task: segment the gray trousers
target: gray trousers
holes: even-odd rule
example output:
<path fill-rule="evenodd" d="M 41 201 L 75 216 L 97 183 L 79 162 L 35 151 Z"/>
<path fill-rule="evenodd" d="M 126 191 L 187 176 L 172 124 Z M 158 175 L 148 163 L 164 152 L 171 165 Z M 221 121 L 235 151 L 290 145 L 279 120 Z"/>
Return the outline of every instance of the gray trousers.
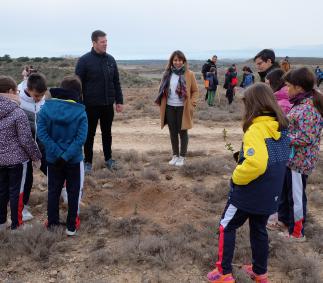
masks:
<path fill-rule="evenodd" d="M 168 125 L 172 147 L 173 155 L 185 157 L 186 153 L 187 153 L 188 141 L 188 131 L 186 130 L 181 130 L 181 128 L 183 112 L 184 107 L 182 106 L 176 107 L 178 106 L 171 106 L 167 105 L 166 108 L 166 120 Z M 179 136 L 181 145 L 180 152 L 179 149 Z"/>

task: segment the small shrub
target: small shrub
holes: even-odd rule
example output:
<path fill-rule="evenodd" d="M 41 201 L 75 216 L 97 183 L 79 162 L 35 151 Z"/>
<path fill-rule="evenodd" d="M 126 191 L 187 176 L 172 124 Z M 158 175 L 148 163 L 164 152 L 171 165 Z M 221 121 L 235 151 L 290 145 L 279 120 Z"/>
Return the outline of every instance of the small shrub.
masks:
<path fill-rule="evenodd" d="M 232 172 L 233 168 L 233 161 L 229 162 L 229 161 L 223 158 L 218 157 L 216 158 L 212 157 L 214 158 L 202 159 L 194 160 L 189 163 L 187 163 L 181 168 L 180 173 L 184 176 L 195 178 L 208 175 L 219 174 L 223 174 L 227 173 Z"/>
<path fill-rule="evenodd" d="M 84 227 L 84 230 L 88 232 L 93 232 L 93 231 L 98 229 L 99 228 L 105 228 L 109 227 L 110 223 L 110 220 L 108 216 L 106 211 L 101 207 L 93 205 L 90 206 L 82 209 L 80 215 L 80 216 L 82 223 L 82 227 Z"/>
<path fill-rule="evenodd" d="M 145 180 L 146 179 L 154 181 L 158 181 L 160 178 L 158 172 L 154 170 L 151 168 L 145 168 L 142 172 L 142 176 Z"/>
<path fill-rule="evenodd" d="M 140 161 L 140 157 L 138 152 L 132 149 L 128 151 L 123 154 L 123 159 L 127 162 L 138 163 Z"/>
<path fill-rule="evenodd" d="M 217 184 L 212 188 L 207 188 L 203 185 L 198 184 L 193 187 L 193 192 L 197 195 L 201 197 L 205 202 L 208 202 L 212 204 L 215 204 L 219 202 L 227 199 L 229 192 L 229 188 L 228 181 L 221 181 L 221 182 Z"/>

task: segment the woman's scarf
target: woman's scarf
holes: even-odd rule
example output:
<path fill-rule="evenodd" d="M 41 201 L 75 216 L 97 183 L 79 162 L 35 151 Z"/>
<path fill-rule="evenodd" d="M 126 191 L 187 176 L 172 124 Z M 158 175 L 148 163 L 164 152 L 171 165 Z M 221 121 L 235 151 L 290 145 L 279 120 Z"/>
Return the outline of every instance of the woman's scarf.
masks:
<path fill-rule="evenodd" d="M 312 91 L 308 92 L 298 94 L 294 97 L 289 99 L 289 102 L 294 105 L 296 105 L 300 104 L 300 102 L 306 98 L 309 98 L 313 96 L 313 95 Z"/>
<path fill-rule="evenodd" d="M 173 73 L 179 76 L 179 79 L 175 93 L 180 97 L 178 98 L 182 98 L 186 99 L 187 95 L 185 76 L 185 74 L 184 76 L 186 70 L 185 66 L 182 67 L 178 69 L 172 66 L 171 69 L 166 71 L 163 76 L 160 86 L 157 99 L 154 101 L 159 105 L 161 104 L 161 100 L 163 96 L 169 88 L 170 84 L 170 80 L 171 76 Z"/>

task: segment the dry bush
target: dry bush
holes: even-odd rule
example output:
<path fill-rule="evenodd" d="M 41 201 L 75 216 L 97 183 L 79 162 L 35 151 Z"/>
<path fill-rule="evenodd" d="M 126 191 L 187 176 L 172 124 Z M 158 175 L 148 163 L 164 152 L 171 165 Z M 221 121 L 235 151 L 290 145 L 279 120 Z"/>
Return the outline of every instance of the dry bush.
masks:
<path fill-rule="evenodd" d="M 102 249 L 106 246 L 106 239 L 104 238 L 100 238 L 96 239 L 94 246 L 91 249 L 91 251 L 96 251 Z"/>
<path fill-rule="evenodd" d="M 48 196 L 47 192 L 32 191 L 31 195 L 30 196 L 29 204 L 33 207 L 34 207 L 38 205 L 45 204 L 47 203 L 47 196 Z"/>
<path fill-rule="evenodd" d="M 169 173 L 174 171 L 174 168 L 171 166 L 167 164 L 158 164 L 160 173 L 164 174 Z"/>
<path fill-rule="evenodd" d="M 84 181 L 84 187 L 85 187 L 93 189 L 91 188 L 97 188 L 98 184 L 96 178 L 95 180 L 94 176 L 88 175 L 86 175 Z"/>
<path fill-rule="evenodd" d="M 153 180 L 151 181 L 156 181 L 160 180 L 160 178 L 158 172 L 153 169 L 149 167 L 148 168 L 144 168 L 144 170 L 142 172 L 142 176 L 144 179 Z"/>
<path fill-rule="evenodd" d="M 307 182 L 308 184 L 319 185 L 323 186 L 323 173 L 322 175 L 323 169 L 323 154 L 320 154 L 319 160 L 315 167 L 315 170 L 314 170 L 312 175 L 310 175 Z"/>
<path fill-rule="evenodd" d="M 92 167 L 94 171 L 101 169 L 106 167 L 105 164 L 104 156 L 102 151 L 98 152 L 95 152 L 93 158 Z"/>
<path fill-rule="evenodd" d="M 202 184 L 198 184 L 194 186 L 192 192 L 201 197 L 201 199 L 207 202 L 214 204 L 227 199 L 229 191 L 229 186 L 228 181 L 223 180 L 218 183 L 213 187 L 211 188 L 207 188 L 203 185 Z"/>
<path fill-rule="evenodd" d="M 136 110 L 140 110 L 144 109 L 145 103 L 146 105 L 145 101 L 141 100 L 138 100 L 134 102 L 134 109 Z"/>
<path fill-rule="evenodd" d="M 184 264 L 186 262 L 190 264 L 196 264 L 203 268 L 208 268 L 215 263 L 214 252 L 215 246 L 214 234 L 209 227 L 203 227 L 203 229 L 196 229 L 189 224 L 181 227 L 176 231 L 166 233 L 159 228 L 157 233 L 146 235 L 133 233 L 132 237 L 128 237 L 121 242 L 107 248 L 103 247 L 99 250 L 95 250 L 89 254 L 89 257 L 86 262 L 90 263 L 105 264 L 125 264 L 138 265 L 147 264 L 150 266 L 156 266 L 161 269 L 171 270 L 180 260 Z M 120 239 L 120 235 L 112 234 L 116 236 Z M 96 242 L 95 247 L 98 246 Z"/>
<path fill-rule="evenodd" d="M 141 180 L 137 177 L 133 175 L 134 176 L 131 176 L 127 178 L 128 188 L 130 189 L 134 189 L 138 188 L 141 184 Z"/>
<path fill-rule="evenodd" d="M 281 269 L 286 272 L 286 273 L 293 282 L 298 283 L 318 283 L 322 282 L 320 275 L 320 265 L 319 267 L 320 258 L 316 256 L 309 256 L 299 253 L 296 256 L 294 252 L 293 254 L 289 254 L 293 257 L 292 258 L 288 258 L 285 256 L 281 263 Z"/>
<path fill-rule="evenodd" d="M 196 116 L 199 120 L 206 121 L 206 120 L 219 122 L 234 121 L 240 121 L 242 118 L 243 107 L 242 102 L 238 99 L 235 100 L 230 107 L 230 113 L 228 106 L 226 98 L 224 100 L 223 98 L 223 94 L 220 103 L 216 98 L 216 105 L 212 107 L 210 107 L 205 103 L 207 102 L 200 102 L 197 108 L 196 115 Z"/>
<path fill-rule="evenodd" d="M 233 271 L 236 282 L 241 283 L 253 283 L 254 281 L 246 274 L 245 273 L 245 272 L 240 269 L 242 268 L 233 267 Z"/>
<path fill-rule="evenodd" d="M 124 154 L 123 152 L 123 160 L 127 162 L 137 163 L 142 160 L 141 159 L 140 156 L 138 152 L 132 149 L 128 151 L 127 150 Z"/>
<path fill-rule="evenodd" d="M 110 222 L 109 233 L 115 237 L 126 236 L 131 236 L 135 235 L 140 234 L 143 225 L 147 224 L 148 220 L 140 216 L 133 216 L 135 217 L 123 218 L 119 218 L 115 219 Z"/>
<path fill-rule="evenodd" d="M 99 228 L 105 228 L 109 227 L 110 223 L 110 218 L 109 220 L 108 212 L 101 207 L 93 205 L 90 206 L 82 209 L 80 215 L 80 216 L 82 223 L 82 229 L 90 233 L 98 229 Z"/>
<path fill-rule="evenodd" d="M 106 168 L 102 168 L 104 169 L 95 170 L 97 171 L 92 171 L 92 172 L 90 176 L 91 176 L 96 179 L 103 179 L 110 178 L 114 176 L 113 172 Z"/>
<path fill-rule="evenodd" d="M 307 184 L 319 185 L 323 186 L 323 177 L 322 170 L 318 171 L 320 170 L 315 170 L 313 174 L 309 176 Z"/>
<path fill-rule="evenodd" d="M 286 241 L 282 241 L 280 237 L 274 233 L 270 236 L 270 253 L 269 260 L 277 267 L 289 277 L 292 282 L 306 282 L 308 283 L 313 282 L 317 283 L 321 282 L 320 280 L 319 259 L 314 253 L 313 255 L 305 254 L 299 248 L 294 246 L 294 244 Z"/>
<path fill-rule="evenodd" d="M 85 266 L 90 268 L 92 269 L 93 268 L 97 269 L 98 266 L 107 266 L 116 263 L 114 260 L 114 258 L 110 251 L 107 249 L 98 249 L 100 250 L 95 250 L 91 252 L 89 256 L 85 262 Z"/>
<path fill-rule="evenodd" d="M 305 234 L 308 240 L 314 251 L 322 255 L 323 251 L 323 228 L 311 215 L 307 215 L 307 217 L 305 227 Z"/>
<path fill-rule="evenodd" d="M 226 174 L 232 172 L 234 165 L 233 161 L 230 161 L 222 157 L 213 157 L 211 158 L 194 160 L 189 163 L 187 163 L 180 169 L 180 173 L 184 176 L 195 178 L 215 174 L 222 174 L 220 175 Z"/>
<path fill-rule="evenodd" d="M 315 205 L 319 207 L 323 206 L 323 192 L 318 190 L 316 190 L 312 191 L 309 195 L 309 198 L 311 202 L 315 204 Z"/>
<path fill-rule="evenodd" d="M 206 150 L 196 150 L 194 151 L 188 151 L 187 153 L 187 157 L 203 157 L 208 155 Z"/>
<path fill-rule="evenodd" d="M 48 262 L 49 258 L 56 249 L 56 244 L 66 238 L 66 236 L 62 227 L 57 228 L 52 231 L 48 231 L 43 225 L 39 224 L 34 224 L 33 226 L 27 227 L 23 229 L 19 229 L 14 231 L 4 231 L 0 233 L 0 246 L 1 250 L 0 257 L 0 266 L 6 265 L 11 261 L 22 256 L 27 256 L 31 259 L 38 262 L 43 263 Z"/>
<path fill-rule="evenodd" d="M 140 234 L 143 225 L 146 225 L 150 221 L 140 216 L 136 216 L 121 218 L 117 218 L 109 217 L 108 212 L 101 207 L 97 206 L 90 206 L 81 210 L 81 223 L 84 231 L 91 233 L 99 229 L 107 229 L 105 234 L 111 237 L 130 236 Z M 93 250 L 95 250 L 99 242 L 96 242 Z"/>

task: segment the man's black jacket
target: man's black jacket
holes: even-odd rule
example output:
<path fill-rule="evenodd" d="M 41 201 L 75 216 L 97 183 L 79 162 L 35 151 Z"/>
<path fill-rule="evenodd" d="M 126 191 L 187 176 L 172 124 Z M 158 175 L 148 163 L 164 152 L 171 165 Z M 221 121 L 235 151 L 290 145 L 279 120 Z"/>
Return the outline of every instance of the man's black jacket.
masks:
<path fill-rule="evenodd" d="M 103 54 L 98 54 L 92 47 L 92 50 L 81 57 L 80 57 L 76 67 L 75 72 L 80 78 L 82 82 L 83 96 L 83 101 L 86 106 L 110 105 L 115 103 L 119 104 L 123 104 L 123 96 L 119 79 L 119 73 L 115 59 L 110 55 L 105 53 Z"/>

